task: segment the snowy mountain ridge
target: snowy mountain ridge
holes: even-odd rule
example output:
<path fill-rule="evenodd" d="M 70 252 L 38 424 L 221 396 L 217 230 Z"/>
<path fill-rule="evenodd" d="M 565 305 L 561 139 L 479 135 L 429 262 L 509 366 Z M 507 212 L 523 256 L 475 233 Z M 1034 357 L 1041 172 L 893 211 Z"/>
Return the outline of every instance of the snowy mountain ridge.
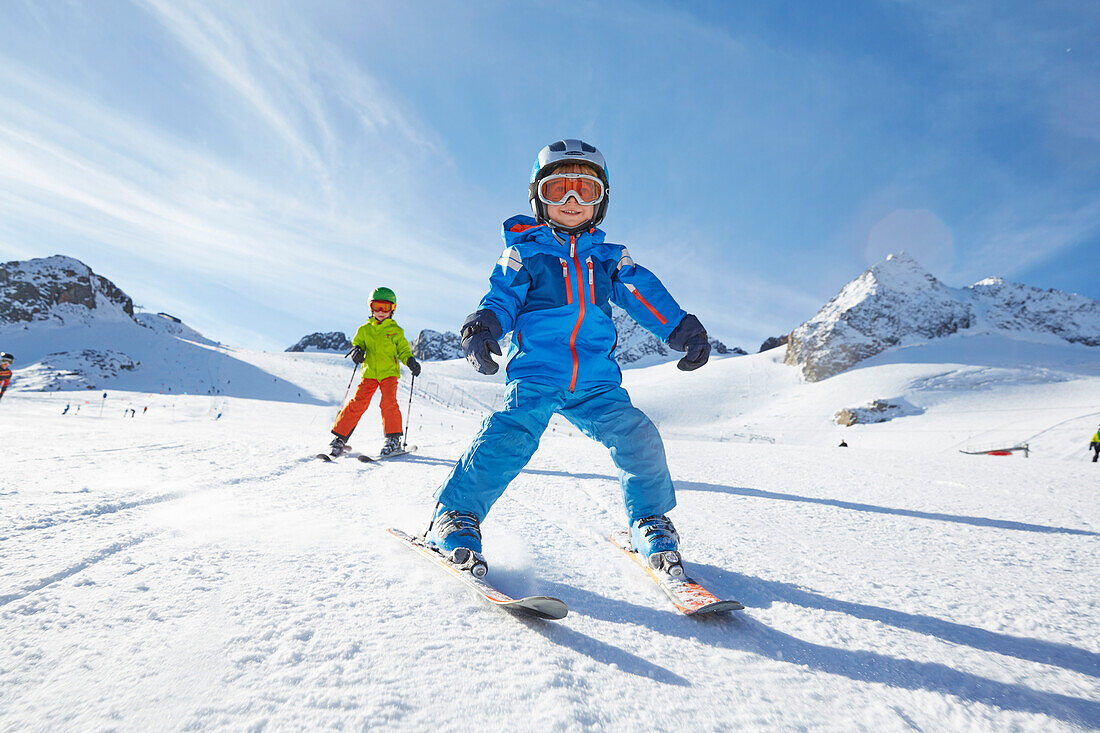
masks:
<path fill-rule="evenodd" d="M 99 390 L 107 388 L 147 393 L 200 394 L 314 402 L 289 381 L 267 374 L 169 314 L 135 311 L 131 297 L 76 258 L 57 256 L 0 264 L 0 345 L 17 358 L 12 391 Z"/>
<path fill-rule="evenodd" d="M 623 309 L 612 304 L 612 316 L 618 335 L 618 343 L 615 354 L 616 359 L 621 367 L 637 367 L 660 363 L 680 358 L 681 354 L 672 350 L 668 345 L 643 328 Z M 410 343 L 413 355 L 420 361 L 442 361 L 463 358 L 460 339 L 457 333 L 451 331 L 441 332 L 424 328 Z M 351 346 L 334 346 L 344 334 L 339 332 L 310 334 L 286 351 L 346 351 Z M 712 355 L 745 355 L 745 351 L 737 347 L 730 348 L 717 339 L 711 338 Z M 507 334 L 500 340 L 501 352 L 506 354 L 511 334 Z"/>
<path fill-rule="evenodd" d="M 287 352 L 316 352 L 345 353 L 352 348 L 350 341 L 343 332 L 334 331 L 332 332 L 317 332 L 304 336 L 294 345 L 286 349 Z"/>
<path fill-rule="evenodd" d="M 1041 289 L 992 277 L 962 289 L 945 286 L 903 251 L 875 265 L 847 284 L 815 316 L 791 332 L 784 362 L 799 367 L 807 380 L 819 381 L 840 373 L 860 362 L 893 347 L 960 333 L 1009 332 L 1018 335 L 1054 336 L 1070 343 L 1100 347 L 1100 301 L 1059 291 Z"/>
<path fill-rule="evenodd" d="M 46 321 L 58 325 L 72 325 L 99 320 L 134 320 L 133 300 L 107 279 L 94 273 L 87 265 L 71 257 L 56 255 L 51 257 L 0 263 L 0 330 L 16 325 Z"/>

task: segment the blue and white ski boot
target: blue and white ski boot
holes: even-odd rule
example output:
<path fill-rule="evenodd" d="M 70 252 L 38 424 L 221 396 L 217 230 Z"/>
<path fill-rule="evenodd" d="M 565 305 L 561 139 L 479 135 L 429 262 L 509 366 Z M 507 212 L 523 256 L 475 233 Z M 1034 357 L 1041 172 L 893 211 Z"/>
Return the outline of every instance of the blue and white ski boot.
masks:
<path fill-rule="evenodd" d="M 681 577 L 685 574 L 679 549 L 679 536 L 671 521 L 665 515 L 656 515 L 637 520 L 631 525 L 630 534 L 632 547 L 645 561 L 650 567 L 674 577 Z"/>
<path fill-rule="evenodd" d="M 482 554 L 481 531 L 478 517 L 472 513 L 452 510 L 440 506 L 425 539 L 428 544 L 436 549 L 450 562 L 462 570 L 469 570 L 476 578 L 482 578 L 487 574 L 488 566 Z"/>

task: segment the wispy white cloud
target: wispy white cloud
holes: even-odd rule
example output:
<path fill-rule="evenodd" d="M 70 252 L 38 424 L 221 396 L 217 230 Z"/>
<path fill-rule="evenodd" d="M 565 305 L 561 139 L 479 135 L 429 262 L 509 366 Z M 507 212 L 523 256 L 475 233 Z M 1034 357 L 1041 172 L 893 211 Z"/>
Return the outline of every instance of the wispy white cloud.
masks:
<path fill-rule="evenodd" d="M 465 243 L 454 241 L 445 224 L 425 215 L 423 197 L 411 195 L 441 155 L 431 136 L 381 92 L 368 75 L 306 32 L 287 37 L 253 16 L 234 17 L 197 4 L 171 4 L 150 0 L 146 7 L 211 76 L 282 143 L 258 147 L 282 157 L 277 163 L 213 151 L 201 141 L 183 139 L 154 122 L 135 117 L 57 78 L 25 68 L 12 58 L 0 65 L 0 216 L 8 226 L 0 251 L 26 256 L 16 237 L 51 235 L 57 242 L 82 242 L 82 251 L 125 254 L 146 265 L 135 271 L 171 290 L 172 283 L 200 277 L 233 288 L 221 298 L 221 313 L 211 312 L 208 325 L 213 329 L 246 289 L 274 314 L 287 310 L 304 320 L 311 309 L 327 309 L 337 321 L 356 319 L 373 279 L 406 284 L 413 313 L 434 326 L 442 318 L 438 282 L 451 277 L 466 279 L 472 291 L 483 274 L 458 256 Z M 249 138 L 247 114 L 233 133 Z M 348 157 L 352 149 L 370 156 L 368 163 Z M 141 286 L 122 282 L 124 288 L 141 290 Z"/>

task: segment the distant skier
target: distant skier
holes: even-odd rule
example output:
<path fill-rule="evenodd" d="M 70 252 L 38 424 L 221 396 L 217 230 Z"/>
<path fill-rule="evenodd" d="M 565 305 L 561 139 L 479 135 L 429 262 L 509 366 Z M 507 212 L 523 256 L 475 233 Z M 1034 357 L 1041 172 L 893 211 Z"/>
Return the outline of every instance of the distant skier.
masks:
<path fill-rule="evenodd" d="M 70 404 L 67 403 L 61 415 L 65 415 L 69 412 L 70 408 Z"/>
<path fill-rule="evenodd" d="M 609 198 L 609 178 L 605 160 L 595 146 L 571 138 L 550 144 L 538 153 L 527 194 L 536 218 L 518 214 L 503 223 L 505 248 L 489 278 L 490 289 L 461 328 L 462 348 L 479 373 L 494 374 L 499 370 L 491 355 L 501 355 L 497 340 L 510 331 L 513 335 L 508 354 L 508 387 L 504 409 L 489 416 L 465 453 L 436 494 L 438 504 L 426 540 L 457 564 L 484 571 L 480 522 L 533 455 L 552 416 L 560 412 L 584 434 L 606 445 L 618 470 L 632 546 L 651 567 L 682 572 L 677 532 L 666 514 L 677 504 L 661 438 L 653 422 L 632 404 L 621 384 L 621 373 L 614 356 L 617 334 L 611 315 L 611 301 L 625 310 L 639 323 L 676 350 L 688 353 L 676 365 L 684 372 L 706 364 L 711 348 L 704 328 L 696 316 L 685 313 L 654 274 L 634 262 L 624 245 L 605 243 L 605 233 L 596 227 L 605 216 Z"/>
<path fill-rule="evenodd" d="M 353 348 L 350 353 L 356 365 L 361 365 L 361 380 L 352 398 L 341 410 L 331 431 L 335 437 L 332 441 L 330 455 L 334 457 L 341 455 L 350 436 L 368 407 L 376 390 L 381 392 L 380 408 L 382 415 L 385 441 L 380 453 L 386 455 L 402 449 L 402 418 L 397 399 L 397 390 L 401 363 L 405 363 L 415 378 L 421 373 L 421 366 L 413 356 L 403 330 L 392 318 L 397 302 L 396 296 L 390 288 L 378 287 L 372 293 L 370 304 L 372 318 L 359 328 L 352 340 Z"/>
<path fill-rule="evenodd" d="M 10 353 L 4 352 L 0 352 L 0 398 L 2 398 L 9 384 L 12 377 L 11 365 L 13 362 L 14 358 Z"/>
<path fill-rule="evenodd" d="M 1092 438 L 1090 444 L 1090 448 L 1095 452 L 1091 462 L 1097 462 L 1100 457 L 1100 426 Z"/>
<path fill-rule="evenodd" d="M 848 447 L 848 445 L 843 437 L 840 442 L 838 447 Z"/>

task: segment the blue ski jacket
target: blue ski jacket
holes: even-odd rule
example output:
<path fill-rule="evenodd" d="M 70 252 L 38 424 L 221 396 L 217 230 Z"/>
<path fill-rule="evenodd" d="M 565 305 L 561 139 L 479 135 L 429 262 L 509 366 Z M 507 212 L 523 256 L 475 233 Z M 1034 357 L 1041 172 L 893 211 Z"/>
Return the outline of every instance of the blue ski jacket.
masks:
<path fill-rule="evenodd" d="M 517 215 L 503 222 L 505 248 L 492 273 L 489 290 L 478 307 L 490 309 L 497 317 L 504 333 L 513 333 L 508 353 L 507 375 L 509 382 L 520 380 L 555 386 L 571 391 L 621 383 L 621 372 L 613 356 L 618 336 L 611 315 L 610 301 L 627 311 L 636 321 L 665 342 L 686 314 L 653 273 L 635 264 L 624 245 L 606 243 L 604 232 L 594 227 L 584 233 L 566 238 L 529 216 Z"/>

